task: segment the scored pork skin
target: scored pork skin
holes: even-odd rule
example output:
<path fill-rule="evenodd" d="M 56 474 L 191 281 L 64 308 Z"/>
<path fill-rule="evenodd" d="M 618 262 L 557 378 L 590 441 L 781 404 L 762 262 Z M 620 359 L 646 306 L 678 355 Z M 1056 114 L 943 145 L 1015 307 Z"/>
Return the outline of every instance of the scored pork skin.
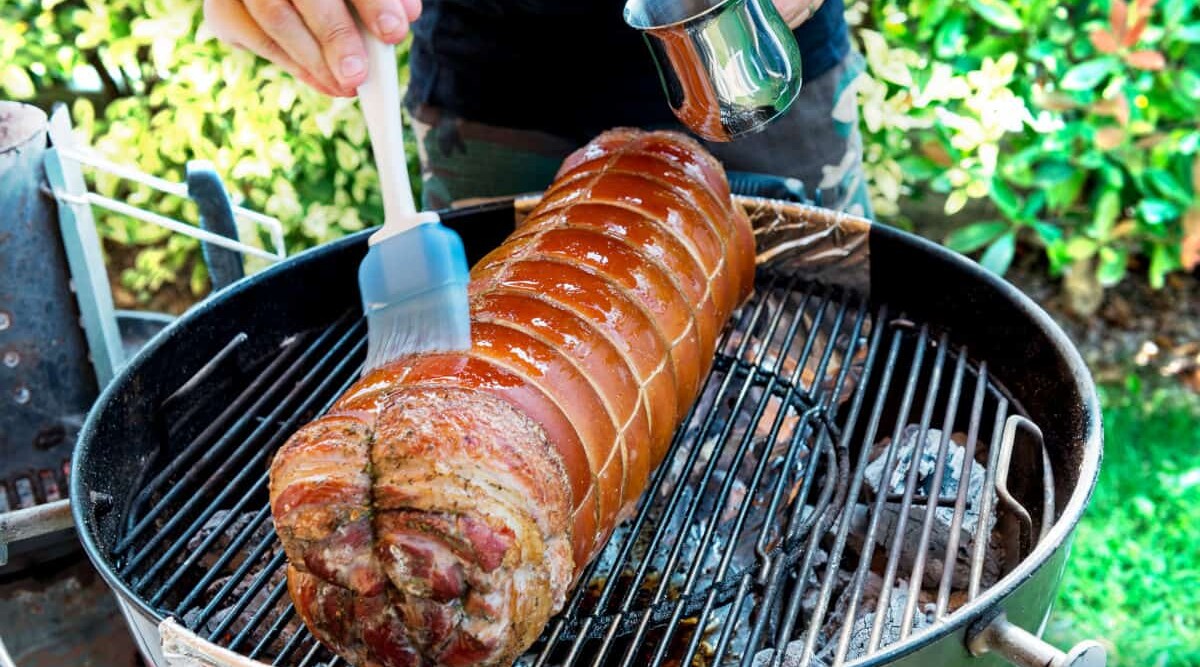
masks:
<path fill-rule="evenodd" d="M 718 335 L 732 312 L 751 292 L 754 270 L 753 236 L 748 220 L 732 203 L 722 167 L 696 143 L 680 134 L 621 129 L 606 132 L 568 157 L 540 202 L 504 244 L 480 261 L 471 272 L 472 347 L 469 351 L 408 356 L 364 376 L 325 415 L 299 430 L 277 453 L 271 466 L 270 495 L 275 527 L 287 554 L 289 594 L 304 621 L 318 639 L 357 666 L 506 665 L 530 647 L 620 520 L 631 513 L 709 369 Z"/>

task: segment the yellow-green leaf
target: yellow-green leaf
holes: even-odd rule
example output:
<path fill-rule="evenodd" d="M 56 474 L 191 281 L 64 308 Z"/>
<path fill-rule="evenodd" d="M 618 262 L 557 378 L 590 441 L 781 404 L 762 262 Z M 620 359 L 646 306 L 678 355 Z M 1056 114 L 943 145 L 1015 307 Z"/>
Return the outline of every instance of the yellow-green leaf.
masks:
<path fill-rule="evenodd" d="M 981 18 L 996 27 L 1011 32 L 1021 31 L 1024 25 L 1019 15 L 1010 3 L 1000 0 L 970 0 L 970 5 Z"/>
<path fill-rule="evenodd" d="M 335 140 L 335 153 L 337 161 L 339 167 L 346 172 L 351 172 L 357 168 L 361 161 L 360 149 L 357 149 L 342 139 Z"/>
<path fill-rule="evenodd" d="M 17 99 L 27 99 L 35 96 L 36 90 L 33 82 L 24 68 L 15 64 L 10 64 L 3 70 L 3 76 L 0 80 L 0 84 L 10 97 Z"/>

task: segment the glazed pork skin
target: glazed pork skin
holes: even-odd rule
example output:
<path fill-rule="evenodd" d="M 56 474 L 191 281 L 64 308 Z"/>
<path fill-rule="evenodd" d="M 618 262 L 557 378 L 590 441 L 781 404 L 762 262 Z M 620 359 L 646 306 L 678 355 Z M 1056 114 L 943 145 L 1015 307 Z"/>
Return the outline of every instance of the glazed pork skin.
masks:
<path fill-rule="evenodd" d="M 696 143 L 680 134 L 620 129 L 606 132 L 568 157 L 542 200 L 504 244 L 474 266 L 471 276 L 472 350 L 409 356 L 363 376 L 325 415 L 302 428 L 277 452 L 270 470 L 270 498 L 275 527 L 288 557 L 288 590 L 299 614 L 317 638 L 355 666 L 508 665 L 534 642 L 581 572 L 623 518 L 631 513 L 709 369 L 718 335 L 735 308 L 750 294 L 754 272 L 753 235 L 745 215 L 732 204 L 723 168 Z"/>

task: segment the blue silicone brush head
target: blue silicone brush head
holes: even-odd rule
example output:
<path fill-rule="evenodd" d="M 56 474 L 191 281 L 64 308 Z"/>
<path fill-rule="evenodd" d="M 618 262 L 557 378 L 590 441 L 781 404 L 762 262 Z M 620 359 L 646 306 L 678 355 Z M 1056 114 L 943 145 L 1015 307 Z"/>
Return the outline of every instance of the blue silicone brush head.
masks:
<path fill-rule="evenodd" d="M 407 355 L 424 352 L 462 350 L 470 347 L 470 322 L 467 293 L 469 274 L 462 242 L 458 234 L 433 220 L 378 240 L 373 237 L 367 254 L 360 266 L 359 279 L 364 309 L 368 322 L 368 348 L 364 371 L 370 371 Z"/>

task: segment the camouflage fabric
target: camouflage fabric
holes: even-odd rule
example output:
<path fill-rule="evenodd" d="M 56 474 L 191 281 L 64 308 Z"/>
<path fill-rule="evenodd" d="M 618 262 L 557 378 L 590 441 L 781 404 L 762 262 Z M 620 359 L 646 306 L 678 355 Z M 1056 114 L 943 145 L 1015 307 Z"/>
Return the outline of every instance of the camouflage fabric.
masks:
<path fill-rule="evenodd" d="M 809 198 L 826 207 L 870 218 L 871 214 L 862 167 L 862 138 L 859 130 L 855 81 L 862 70 L 862 57 L 852 52 L 844 61 L 814 81 L 805 81 L 798 99 L 789 112 L 760 133 L 729 143 L 703 143 L 730 170 L 771 174 L 797 179 Z M 422 166 L 423 206 L 434 209 L 486 199 L 542 190 L 549 184 L 563 159 L 581 143 L 542 132 L 486 125 L 452 115 L 439 108 L 424 106 L 410 110 Z"/>

